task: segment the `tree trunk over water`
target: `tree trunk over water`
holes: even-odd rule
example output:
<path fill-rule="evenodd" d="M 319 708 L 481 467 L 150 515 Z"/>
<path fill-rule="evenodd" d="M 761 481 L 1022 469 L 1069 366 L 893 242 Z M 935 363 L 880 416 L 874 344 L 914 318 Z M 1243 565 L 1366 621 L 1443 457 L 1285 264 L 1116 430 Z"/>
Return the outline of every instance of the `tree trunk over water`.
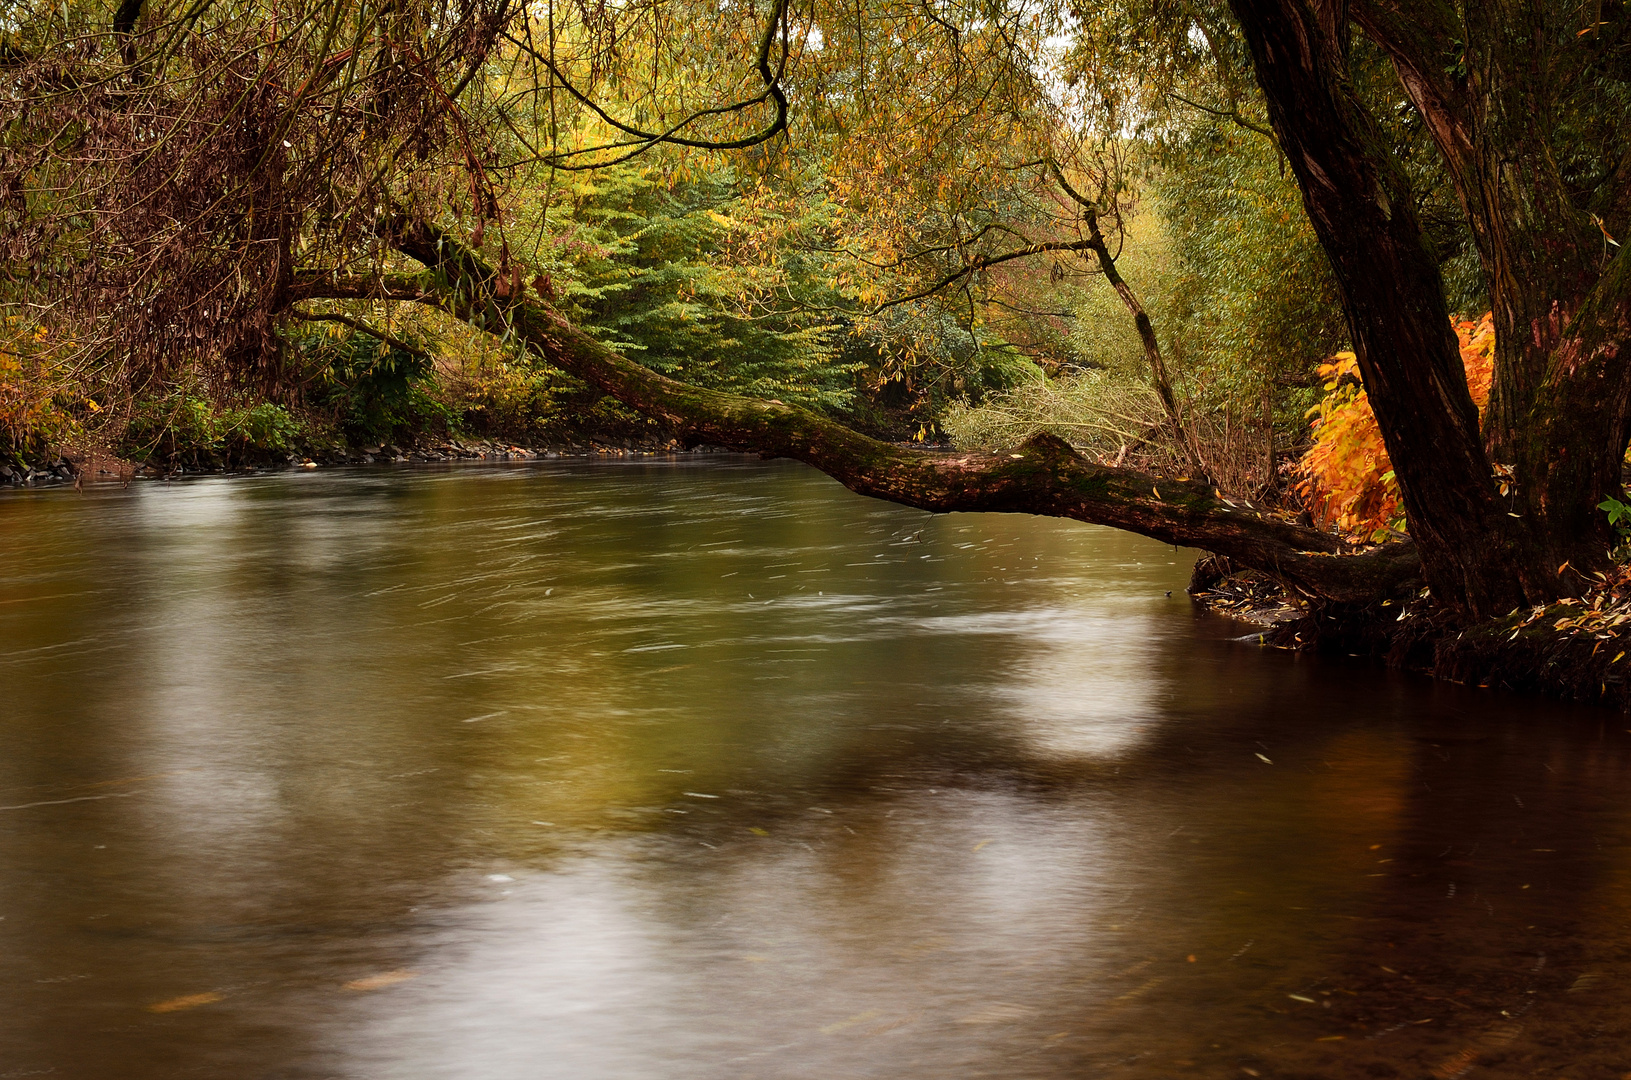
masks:
<path fill-rule="evenodd" d="M 1303 595 L 1325 601 L 1363 605 L 1420 588 L 1421 565 L 1413 542 L 1361 549 L 1329 533 L 1288 523 L 1226 498 L 1208 483 L 1161 478 L 1089 461 L 1058 438 L 1041 434 L 1010 453 L 946 454 L 880 442 L 809 410 L 693 386 L 658 374 L 601 343 L 544 304 L 513 295 L 499 296 L 495 287 L 503 275 L 451 235 L 422 220 L 398 220 L 386 229 L 387 242 L 428 269 L 422 277 L 358 282 L 315 278 L 298 281 L 295 291 L 304 298 L 387 296 L 434 305 L 485 330 L 510 333 L 543 360 L 639 411 L 681 430 L 692 440 L 805 461 L 859 493 L 937 512 L 1016 512 L 1062 517 L 1128 530 L 1176 545 L 1199 547 L 1274 576 Z"/>

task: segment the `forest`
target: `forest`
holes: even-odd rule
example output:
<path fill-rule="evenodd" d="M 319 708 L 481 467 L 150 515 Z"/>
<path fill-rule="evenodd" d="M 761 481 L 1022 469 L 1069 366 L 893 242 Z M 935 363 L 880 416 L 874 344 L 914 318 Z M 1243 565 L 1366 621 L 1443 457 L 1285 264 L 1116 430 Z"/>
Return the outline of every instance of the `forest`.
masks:
<path fill-rule="evenodd" d="M 3 0 L 0 4 L 0 868 L 0 1078 L 338 1080 L 1536 1080 L 1631 1079 L 1631 45 L 1626 0 Z"/>
<path fill-rule="evenodd" d="M 468 444 L 637 451 L 719 447 L 803 461 L 859 493 L 931 511 L 997 511 L 1074 518 L 1210 553 L 1197 590 L 1224 580 L 1289 612 L 1264 637 L 1282 646 L 1370 654 L 1453 679 L 1626 703 L 1618 628 L 1631 620 L 1624 465 L 1631 427 L 1631 275 L 1620 241 L 1631 228 L 1631 32 L 1622 2 L 1398 3 L 1393 0 L 883 0 L 865 5 L 711 0 L 223 0 L 21 3 L 0 16 L 0 449 L 7 478 L 92 471 L 94 461 L 126 461 L 152 475 L 461 450 Z"/>

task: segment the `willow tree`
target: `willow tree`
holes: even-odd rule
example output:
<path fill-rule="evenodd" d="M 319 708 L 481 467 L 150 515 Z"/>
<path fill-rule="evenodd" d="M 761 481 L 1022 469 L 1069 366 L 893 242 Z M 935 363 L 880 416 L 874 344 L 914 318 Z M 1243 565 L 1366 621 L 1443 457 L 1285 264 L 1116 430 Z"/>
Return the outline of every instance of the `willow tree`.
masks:
<path fill-rule="evenodd" d="M 95 3 L 22 5 L 3 26 L 5 298 L 142 378 L 189 354 L 233 376 L 278 377 L 278 326 L 312 302 L 366 298 L 430 305 L 490 330 L 695 439 L 804 460 L 860 492 L 934 510 L 1016 511 L 1072 517 L 1216 551 L 1323 600 L 1363 603 L 1426 583 L 1440 603 L 1473 617 L 1566 595 L 1606 562 L 1611 536 L 1595 504 L 1616 492 L 1631 421 L 1631 274 L 1617 244 L 1631 217 L 1631 161 L 1623 141 L 1631 99 L 1631 46 L 1622 5 L 1393 3 L 1376 0 L 1232 0 L 1227 8 L 1165 0 L 1064 11 L 1046 3 L 897 0 L 858 6 L 776 0 L 755 5 L 687 0 L 515 5 L 508 0 L 394 0 L 390 3 L 124 0 L 117 9 Z M 1006 259 L 1103 248 L 1096 226 L 1109 209 L 1059 166 L 1062 133 L 1082 114 L 1060 104 L 1057 75 L 1097 101 L 1137 100 L 1130 87 L 1183 88 L 1199 106 L 1270 133 L 1289 163 L 1340 290 L 1351 338 L 1402 490 L 1412 540 L 1370 549 L 1260 514 L 1192 478 L 1158 477 L 1092 462 L 1048 436 L 999 454 L 934 454 L 877 442 L 807 410 L 685 385 L 620 355 L 562 317 L 505 219 L 506 199 L 528 173 L 592 168 L 653 152 L 733 153 L 766 163 L 797 140 L 824 141 L 853 198 L 923 177 L 922 212 L 961 195 L 929 167 L 944 157 L 1077 190 L 1076 235 L 1027 236 L 1011 224 L 951 233 L 938 250 L 962 282 Z M 1478 246 L 1496 312 L 1499 362 L 1486 430 L 1467 393 L 1435 252 L 1418 219 L 1408 170 L 1351 76 L 1360 49 L 1384 52 L 1441 153 Z M 1075 38 L 1051 71 L 1034 59 Z"/>

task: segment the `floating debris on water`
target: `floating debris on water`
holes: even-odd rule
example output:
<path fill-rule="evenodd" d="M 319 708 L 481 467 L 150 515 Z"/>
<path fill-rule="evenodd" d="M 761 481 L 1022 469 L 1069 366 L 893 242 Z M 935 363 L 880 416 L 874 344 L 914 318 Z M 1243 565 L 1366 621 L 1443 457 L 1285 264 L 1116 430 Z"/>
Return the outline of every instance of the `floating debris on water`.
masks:
<path fill-rule="evenodd" d="M 182 996 L 151 1004 L 147 1006 L 147 1011 L 158 1013 L 166 1013 L 188 1009 L 217 1002 L 223 999 L 223 995 L 212 991 Z"/>

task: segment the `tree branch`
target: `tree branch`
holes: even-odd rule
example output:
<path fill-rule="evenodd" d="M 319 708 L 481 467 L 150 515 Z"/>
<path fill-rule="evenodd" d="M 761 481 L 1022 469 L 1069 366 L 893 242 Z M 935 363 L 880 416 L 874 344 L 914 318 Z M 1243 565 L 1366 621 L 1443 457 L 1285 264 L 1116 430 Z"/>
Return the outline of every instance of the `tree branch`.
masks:
<path fill-rule="evenodd" d="M 1098 218 L 1105 211 L 1100 204 L 1085 197 L 1071 184 L 1056 161 L 1050 157 L 1046 164 L 1065 193 L 1083 208 L 1082 217 L 1089 231 L 1086 246 L 1093 251 L 1104 275 L 1132 316 L 1151 370 L 1152 380 L 1177 440 L 1184 451 L 1191 469 L 1201 479 L 1208 474 L 1198 441 L 1191 426 L 1184 422 L 1166 369 L 1162 352 L 1151 321 L 1138 296 L 1121 275 L 1098 223 Z"/>
<path fill-rule="evenodd" d="M 1169 90 L 1167 95 L 1189 107 L 1210 115 L 1230 120 L 1244 129 L 1263 136 L 1278 145 L 1278 141 L 1273 131 L 1246 120 L 1237 109 L 1218 109 L 1189 99 L 1175 91 Z"/>
<path fill-rule="evenodd" d="M 336 299 L 389 300 L 408 302 L 423 302 L 437 290 L 437 283 L 427 275 L 388 274 L 372 276 L 337 276 L 331 273 L 306 271 L 296 273 L 287 295 L 290 304 L 306 300 Z"/>
<path fill-rule="evenodd" d="M 1129 530 L 1172 544 L 1202 547 L 1274 576 L 1309 596 L 1340 602 L 1363 602 L 1419 585 L 1419 559 L 1408 541 L 1362 552 L 1331 534 L 1283 522 L 1222 497 L 1214 487 L 1194 481 L 1170 480 L 1090 462 L 1054 435 L 1037 435 L 1012 452 L 995 454 L 940 454 L 874 440 L 809 410 L 702 388 L 666 378 L 611 349 L 542 304 L 502 300 L 491 289 L 496 270 L 451 235 L 424 221 L 398 220 L 389 238 L 398 250 L 424 264 L 442 285 L 422 300 L 488 331 L 502 329 L 547 362 L 650 417 L 661 419 L 701 441 L 804 461 L 859 493 L 936 512 L 1017 512 L 1062 517 Z"/>
<path fill-rule="evenodd" d="M 423 359 L 429 358 L 430 354 L 426 351 L 386 332 L 378 329 L 361 320 L 339 313 L 311 313 L 295 311 L 295 316 L 301 320 L 310 322 L 325 321 L 341 324 L 377 339 L 392 347 Z"/>
<path fill-rule="evenodd" d="M 661 132 L 649 132 L 617 119 L 571 83 L 552 59 L 507 32 L 503 35 L 505 39 L 543 65 L 569 94 L 614 129 L 631 137 L 626 141 L 603 144 L 562 153 L 558 151 L 539 157 L 542 162 L 562 170 L 577 171 L 607 167 L 629 160 L 662 143 L 711 150 L 745 149 L 768 141 L 787 129 L 789 104 L 780 84 L 781 70 L 772 70 L 769 57 L 778 31 L 786 17 L 787 0 L 775 0 L 756 54 L 756 67 L 766 90 L 756 97 L 727 105 L 698 110 Z M 771 124 L 761 132 L 733 140 L 705 140 L 682 136 L 678 133 L 703 118 L 735 113 L 768 100 L 774 101 L 776 112 Z M 614 158 L 582 164 L 570 163 L 569 159 L 628 147 L 634 148 Z M 785 48 L 781 64 L 786 63 Z"/>

